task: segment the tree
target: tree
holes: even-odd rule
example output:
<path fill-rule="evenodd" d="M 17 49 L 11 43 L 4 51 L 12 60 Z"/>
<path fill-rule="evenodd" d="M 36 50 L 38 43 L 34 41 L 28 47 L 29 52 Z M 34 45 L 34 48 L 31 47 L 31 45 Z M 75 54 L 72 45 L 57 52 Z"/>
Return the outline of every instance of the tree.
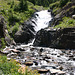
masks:
<path fill-rule="evenodd" d="M 28 9 L 28 7 L 27 0 L 20 0 L 20 2 L 19 6 L 21 11 L 27 11 Z"/>

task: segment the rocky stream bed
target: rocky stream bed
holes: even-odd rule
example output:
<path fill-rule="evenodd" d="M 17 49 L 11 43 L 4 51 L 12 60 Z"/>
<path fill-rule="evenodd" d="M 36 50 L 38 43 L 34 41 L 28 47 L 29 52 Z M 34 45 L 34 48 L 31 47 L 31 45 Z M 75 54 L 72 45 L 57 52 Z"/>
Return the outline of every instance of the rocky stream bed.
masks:
<path fill-rule="evenodd" d="M 9 47 L 6 47 L 2 52 L 2 53 L 7 55 L 7 59 L 10 60 L 11 58 L 16 59 L 16 61 L 20 63 L 21 65 L 25 65 L 30 67 L 31 69 L 36 70 L 34 69 L 38 70 L 38 72 L 42 75 L 75 75 L 75 50 L 71 50 L 67 49 L 69 50 L 60 49 L 62 50 L 58 49 L 51 48 L 45 47 L 37 47 L 24 45 L 20 44 L 22 45 L 13 46 L 13 45 Z"/>

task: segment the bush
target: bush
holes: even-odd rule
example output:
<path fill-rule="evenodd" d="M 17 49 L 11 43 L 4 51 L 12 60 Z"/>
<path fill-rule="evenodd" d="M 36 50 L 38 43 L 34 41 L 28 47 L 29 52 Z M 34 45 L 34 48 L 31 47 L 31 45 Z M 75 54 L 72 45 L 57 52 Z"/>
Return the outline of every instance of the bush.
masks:
<path fill-rule="evenodd" d="M 14 10 L 15 11 L 23 11 L 21 12 L 26 11 L 28 10 L 28 7 L 27 0 L 20 0 L 20 3 L 17 5 L 15 5 Z"/>
<path fill-rule="evenodd" d="M 40 75 L 36 72 L 38 71 L 33 71 L 27 67 L 21 67 L 18 65 L 20 64 L 15 61 L 16 60 L 10 59 L 12 60 L 8 61 L 6 56 L 1 56 L 0 54 L 0 75 Z"/>
<path fill-rule="evenodd" d="M 15 25 L 15 22 L 19 22 L 20 20 L 20 18 L 15 14 L 11 13 L 10 15 L 9 13 L 9 19 L 8 17 L 9 25 Z"/>
<path fill-rule="evenodd" d="M 74 24 L 74 20 L 70 20 L 69 19 L 68 24 Z"/>
<path fill-rule="evenodd" d="M 4 74 L 5 75 L 9 75 L 7 74 L 12 75 L 23 75 L 20 73 L 18 73 L 18 70 L 19 66 L 17 66 L 15 61 L 13 60 L 7 61 L 7 57 L 5 56 L 1 56 L 0 54 L 0 71 L 2 71 L 2 74 L 0 75 Z"/>
<path fill-rule="evenodd" d="M 65 4 L 71 0 L 60 0 L 60 7 L 64 7 L 62 6 L 67 5 Z"/>
<path fill-rule="evenodd" d="M 58 0 L 57 2 L 50 4 L 49 7 L 53 9 L 54 8 L 59 7 L 60 2 Z"/>
<path fill-rule="evenodd" d="M 13 8 L 14 4 L 14 0 L 13 2 L 12 0 L 10 8 Z"/>
<path fill-rule="evenodd" d="M 55 28 L 61 28 L 59 27 L 64 28 L 71 27 L 75 27 L 75 20 L 69 17 L 64 17 L 60 23 L 60 24 L 55 26 Z"/>
<path fill-rule="evenodd" d="M 5 48 L 6 44 L 4 38 L 1 38 L 1 42 L 2 48 Z"/>
<path fill-rule="evenodd" d="M 16 25 L 13 26 L 12 31 L 12 35 L 14 38 L 14 34 L 18 31 L 19 27 L 19 24 L 17 22 Z"/>

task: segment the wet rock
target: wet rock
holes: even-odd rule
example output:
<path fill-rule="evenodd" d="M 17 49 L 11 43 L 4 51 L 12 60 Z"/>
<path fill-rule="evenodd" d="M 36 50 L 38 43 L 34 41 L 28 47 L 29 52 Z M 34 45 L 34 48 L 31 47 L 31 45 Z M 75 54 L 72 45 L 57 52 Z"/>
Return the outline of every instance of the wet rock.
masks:
<path fill-rule="evenodd" d="M 35 34 L 34 26 L 31 24 L 33 23 L 30 18 L 29 20 L 23 23 L 22 26 L 21 30 L 16 32 L 14 36 L 14 40 L 18 43 L 26 43 L 26 44 L 31 40 L 34 38 Z"/>
<path fill-rule="evenodd" d="M 5 35 L 6 23 L 4 18 L 1 14 L 0 16 L 0 35 L 1 37 L 5 37 Z"/>
<path fill-rule="evenodd" d="M 74 62 L 75 61 L 75 57 L 73 57 Z"/>
<path fill-rule="evenodd" d="M 50 70 L 44 69 L 38 69 L 37 71 L 40 73 L 45 73 L 49 71 Z"/>
<path fill-rule="evenodd" d="M 63 67 L 61 66 L 58 68 L 61 70 L 63 70 Z"/>
<path fill-rule="evenodd" d="M 10 50 L 15 53 L 20 53 L 20 51 L 15 49 Z"/>
<path fill-rule="evenodd" d="M 49 47 L 58 48 L 62 48 L 69 49 L 67 48 L 71 49 L 75 49 L 74 43 L 75 45 L 74 39 L 75 41 L 75 35 L 71 34 L 74 32 L 75 32 L 75 28 L 70 28 L 58 29 L 60 30 L 56 29 L 51 29 L 47 28 L 49 29 L 41 29 L 41 30 L 37 32 L 34 43 L 34 46 L 40 46 Z M 64 50 L 63 54 L 65 52 Z"/>
<path fill-rule="evenodd" d="M 18 48 L 15 50 L 25 51 L 25 49 L 23 48 Z"/>
<path fill-rule="evenodd" d="M 75 19 L 75 15 L 71 15 L 73 16 L 71 17 Z"/>
<path fill-rule="evenodd" d="M 12 58 L 7 58 L 8 61 L 12 60 L 10 59 Z"/>
<path fill-rule="evenodd" d="M 54 36 L 56 33 L 54 30 L 44 30 L 44 29 L 41 29 L 40 31 L 38 31 L 35 38 L 36 38 L 34 42 L 34 46 L 45 46 L 46 47 L 47 46 L 47 47 L 50 46 L 52 41 L 56 37 Z M 53 36 L 54 36 L 54 37 Z M 53 38 L 52 37 L 53 37 Z"/>
<path fill-rule="evenodd" d="M 11 57 L 15 58 L 17 55 L 17 53 L 12 53 L 14 52 L 11 53 L 6 56 Z"/>
<path fill-rule="evenodd" d="M 38 65 L 38 61 L 32 61 L 36 64 L 34 65 Z"/>
<path fill-rule="evenodd" d="M 5 40 L 8 46 L 12 45 L 16 45 L 16 42 L 9 36 L 11 35 L 9 35 L 5 37 Z"/>
<path fill-rule="evenodd" d="M 64 75 L 66 73 L 62 71 L 61 70 L 51 69 L 50 69 L 51 74 L 53 74 Z"/>
<path fill-rule="evenodd" d="M 6 54 L 12 53 L 11 52 L 10 48 L 5 48 L 2 52 Z"/>
<path fill-rule="evenodd" d="M 33 62 L 25 62 L 26 67 L 27 66 L 29 66 L 33 65 Z"/>

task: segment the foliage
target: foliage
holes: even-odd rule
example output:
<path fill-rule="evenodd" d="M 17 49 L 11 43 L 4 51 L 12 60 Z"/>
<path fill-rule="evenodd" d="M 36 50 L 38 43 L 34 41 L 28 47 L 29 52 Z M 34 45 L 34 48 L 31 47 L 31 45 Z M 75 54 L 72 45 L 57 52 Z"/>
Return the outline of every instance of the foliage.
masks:
<path fill-rule="evenodd" d="M 75 20 L 69 17 L 65 17 L 64 16 L 63 21 L 60 22 L 60 24 L 55 26 L 54 28 L 61 28 L 59 27 L 64 28 L 71 27 L 75 27 Z"/>
<path fill-rule="evenodd" d="M 13 26 L 12 31 L 12 37 L 14 37 L 14 34 L 17 32 L 19 28 L 19 24 L 17 22 L 16 25 Z"/>
<path fill-rule="evenodd" d="M 2 48 L 5 48 L 6 44 L 4 38 L 1 38 L 1 42 Z"/>
<path fill-rule="evenodd" d="M 58 0 L 27 0 L 33 3 L 34 5 L 38 5 L 46 7 L 50 6 L 48 5 L 57 1 L 60 1 Z"/>
<path fill-rule="evenodd" d="M 71 0 L 60 0 L 60 7 L 64 7 L 62 6 L 67 5 L 65 4 Z"/>
<path fill-rule="evenodd" d="M 53 9 L 54 8 L 59 7 L 60 1 L 56 1 L 58 2 L 55 2 L 49 5 L 49 7 Z"/>
<path fill-rule="evenodd" d="M 19 66 L 17 66 L 15 61 L 13 60 L 7 61 L 7 57 L 5 56 L 1 56 L 0 54 L 0 69 L 2 72 L 2 74 L 0 75 L 4 74 L 5 75 L 9 75 L 7 74 L 12 75 L 23 75 L 20 73 L 18 73 L 18 70 Z"/>
<path fill-rule="evenodd" d="M 2 14 L 7 22 L 7 26 L 9 34 L 11 32 L 13 32 L 13 34 L 12 34 L 13 36 L 18 29 L 19 25 L 21 25 L 21 23 L 22 23 L 30 17 L 35 11 L 35 10 L 30 7 L 33 5 L 33 7 L 34 7 L 33 3 L 32 5 L 30 5 L 31 3 L 30 1 L 28 5 L 28 1 L 24 0 L 0 0 L 0 14 Z M 16 26 L 18 23 L 18 27 Z M 22 2 L 23 2 L 23 3 L 22 4 Z M 13 30 L 14 29 L 16 30 Z"/>
<path fill-rule="evenodd" d="M 20 0 L 20 3 L 19 4 L 20 10 L 25 11 L 29 10 L 28 9 L 27 0 Z"/>
<path fill-rule="evenodd" d="M 38 71 L 34 71 L 30 70 L 26 67 L 25 69 L 20 67 L 19 65 L 20 64 L 15 61 L 16 60 L 10 59 L 12 60 L 8 61 L 6 56 L 4 56 L 0 55 L 0 75 L 3 75 L 1 74 L 6 75 L 40 75 L 36 72 Z M 23 73 L 21 72 L 24 71 Z"/>
<path fill-rule="evenodd" d="M 15 14 L 13 14 L 12 11 L 9 15 L 8 19 L 9 23 L 9 25 L 14 25 L 16 23 L 14 22 L 19 22 L 20 20 L 20 18 Z"/>

